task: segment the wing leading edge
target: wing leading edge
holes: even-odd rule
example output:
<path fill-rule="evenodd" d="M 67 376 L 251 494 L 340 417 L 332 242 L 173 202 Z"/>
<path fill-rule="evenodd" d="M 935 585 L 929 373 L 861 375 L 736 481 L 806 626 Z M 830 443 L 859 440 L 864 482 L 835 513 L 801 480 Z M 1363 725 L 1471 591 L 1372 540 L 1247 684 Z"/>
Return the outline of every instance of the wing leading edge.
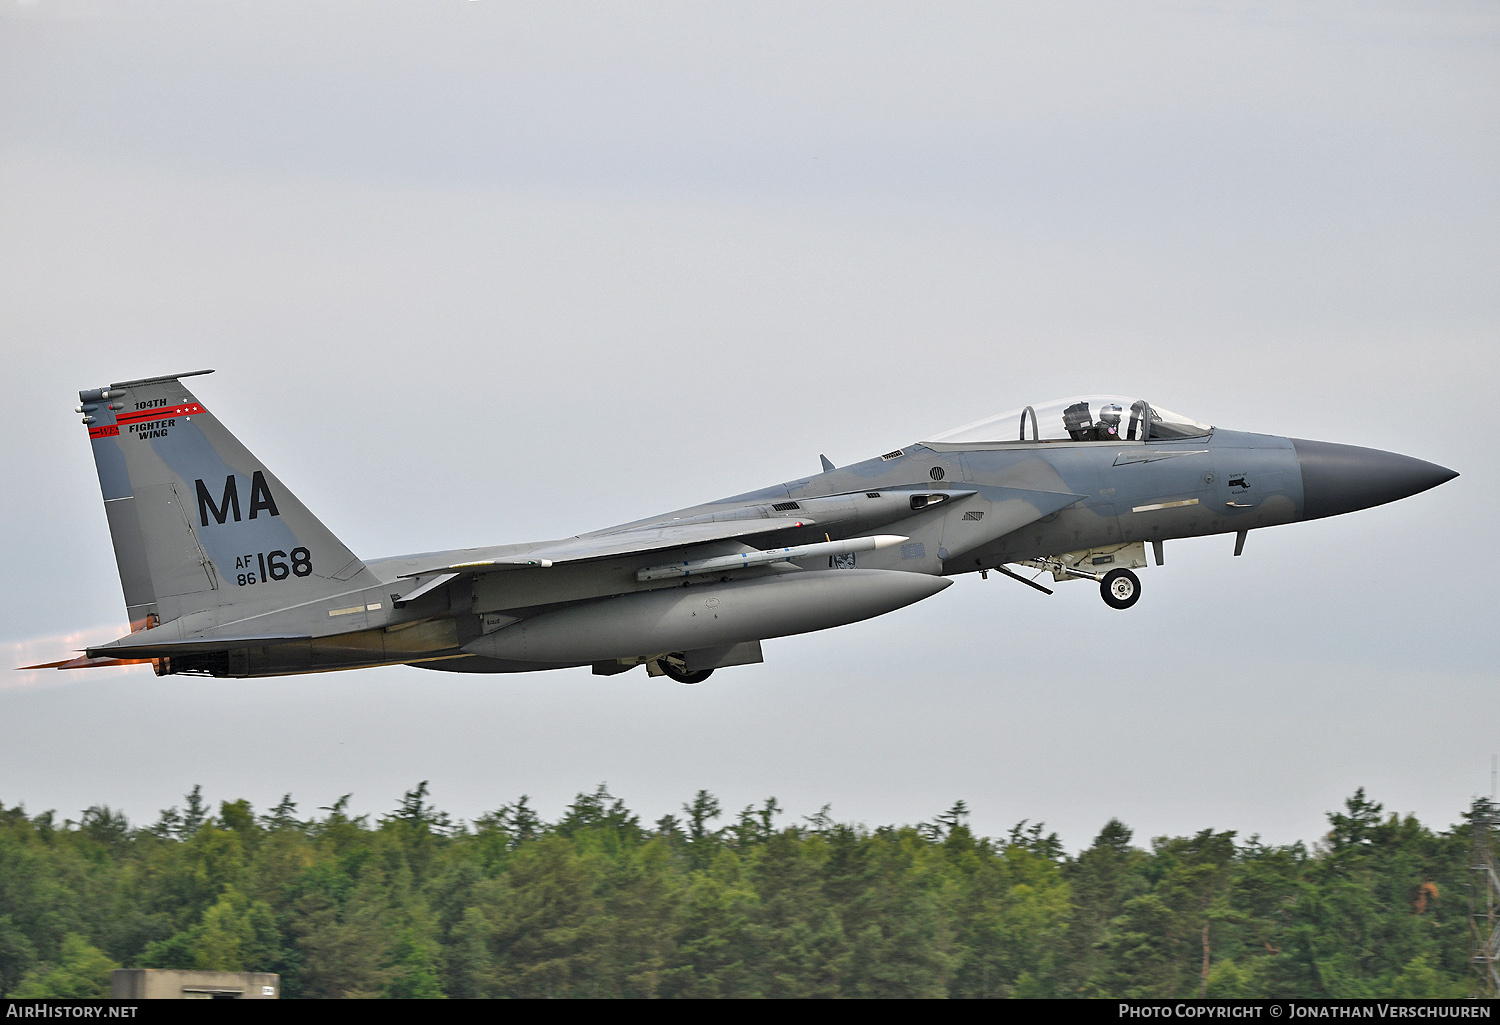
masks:
<path fill-rule="evenodd" d="M 546 568 L 553 565 L 648 552 L 771 533 L 814 525 L 818 521 L 808 518 L 776 518 L 772 519 L 738 520 L 683 524 L 657 523 L 605 534 L 584 535 L 557 542 L 545 543 L 522 554 L 510 554 L 464 561 L 451 561 L 452 553 L 444 553 L 445 561 L 424 565 L 401 573 L 402 578 L 423 577 L 448 573 L 468 573 L 530 568 Z M 471 550 L 477 554 L 485 550 Z"/>

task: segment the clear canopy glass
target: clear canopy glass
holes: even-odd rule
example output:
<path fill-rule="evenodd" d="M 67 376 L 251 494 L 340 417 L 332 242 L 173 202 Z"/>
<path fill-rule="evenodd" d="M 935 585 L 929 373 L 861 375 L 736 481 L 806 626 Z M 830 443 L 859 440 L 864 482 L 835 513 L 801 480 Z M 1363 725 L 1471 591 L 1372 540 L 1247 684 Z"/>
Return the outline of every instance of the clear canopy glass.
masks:
<path fill-rule="evenodd" d="M 1121 395 L 1085 395 L 1050 401 L 1010 411 L 948 431 L 926 440 L 947 444 L 975 444 L 1092 441 L 1141 441 L 1196 437 L 1209 434 L 1211 426 L 1152 405 L 1143 400 Z"/>

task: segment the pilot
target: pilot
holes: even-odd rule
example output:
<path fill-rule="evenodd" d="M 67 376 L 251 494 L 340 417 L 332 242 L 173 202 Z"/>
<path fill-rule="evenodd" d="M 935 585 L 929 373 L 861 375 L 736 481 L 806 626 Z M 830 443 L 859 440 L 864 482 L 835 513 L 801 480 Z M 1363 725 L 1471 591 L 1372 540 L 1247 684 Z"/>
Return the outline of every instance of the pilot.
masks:
<path fill-rule="evenodd" d="M 1099 409 L 1099 420 L 1093 429 L 1094 439 L 1100 441 L 1119 441 L 1119 432 L 1122 410 L 1118 404 L 1108 402 Z"/>

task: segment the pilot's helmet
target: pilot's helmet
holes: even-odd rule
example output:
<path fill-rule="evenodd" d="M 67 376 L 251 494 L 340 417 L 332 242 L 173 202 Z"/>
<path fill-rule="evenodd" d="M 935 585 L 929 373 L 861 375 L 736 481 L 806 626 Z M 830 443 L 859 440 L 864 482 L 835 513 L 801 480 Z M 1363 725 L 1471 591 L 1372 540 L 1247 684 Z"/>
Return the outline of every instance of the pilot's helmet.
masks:
<path fill-rule="evenodd" d="M 1099 420 L 1101 424 L 1113 428 L 1118 428 L 1122 413 L 1122 407 L 1116 403 L 1106 403 L 1099 409 Z"/>

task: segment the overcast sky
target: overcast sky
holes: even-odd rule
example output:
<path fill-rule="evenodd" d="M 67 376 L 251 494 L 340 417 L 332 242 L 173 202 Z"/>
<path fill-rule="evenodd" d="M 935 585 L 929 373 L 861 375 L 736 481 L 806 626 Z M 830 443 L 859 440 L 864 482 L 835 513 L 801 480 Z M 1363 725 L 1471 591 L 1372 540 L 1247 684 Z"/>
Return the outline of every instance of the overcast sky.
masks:
<path fill-rule="evenodd" d="M 69 815 L 101 802 L 148 821 L 197 782 L 213 800 L 247 797 L 262 810 L 288 791 L 309 811 L 352 791 L 354 810 L 382 813 L 423 778 L 441 807 L 468 819 L 526 792 L 549 818 L 600 781 L 652 819 L 708 787 L 732 810 L 774 794 L 792 811 L 876 824 L 926 820 L 962 797 L 983 833 L 1040 818 L 1077 850 L 1113 815 L 1146 837 L 1212 828 L 1310 842 L 1353 789 L 1442 827 L 1487 790 L 1500 713 L 1492 525 L 1500 502 L 1500 10 L 1494 3 L 498 3 L 121 3 L 0 0 L 0 344 L 13 440 L 0 455 L 0 656 L 42 662 L 123 628 L 123 603 L 76 391 L 120 379 L 214 367 L 193 391 L 361 556 L 559 537 L 775 483 L 869 456 L 1010 407 L 1084 391 L 1125 392 L 1223 427 L 1387 448 L 1451 466 L 1464 475 L 1431 493 L 1350 516 L 1257 532 L 1235 560 L 1230 536 L 1171 543 L 1132 611 L 1110 611 L 1086 582 L 1046 597 L 1001 578 L 967 578 L 925 603 L 860 625 L 765 643 L 765 664 L 721 671 L 700 687 L 585 671 L 474 678 L 404 667 L 267 680 L 156 679 L 148 669 L 9 674 L 0 683 L 0 802 Z"/>

